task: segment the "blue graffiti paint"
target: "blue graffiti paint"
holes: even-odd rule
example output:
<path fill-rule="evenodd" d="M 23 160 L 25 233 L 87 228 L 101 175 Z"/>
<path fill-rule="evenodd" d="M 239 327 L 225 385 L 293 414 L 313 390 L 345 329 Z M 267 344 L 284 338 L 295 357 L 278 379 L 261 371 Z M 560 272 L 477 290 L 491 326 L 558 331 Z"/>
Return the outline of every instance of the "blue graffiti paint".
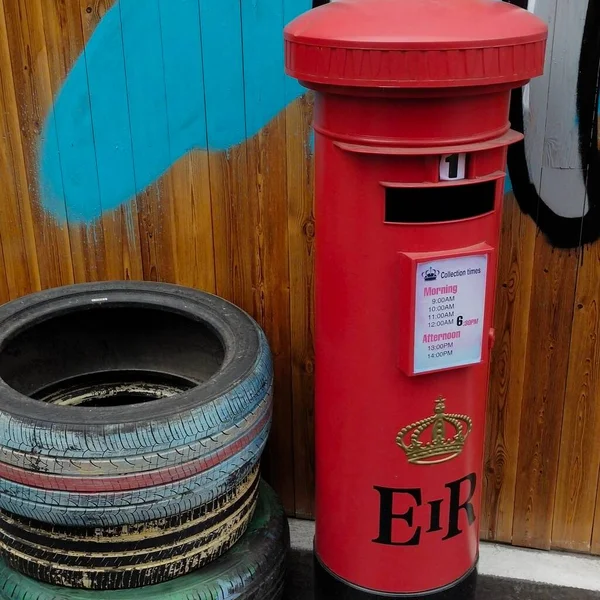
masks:
<path fill-rule="evenodd" d="M 276 15 L 266 23 L 277 30 L 276 35 L 271 32 L 268 51 L 261 52 L 261 41 L 265 36 L 264 19 L 248 17 L 244 25 L 244 47 L 240 36 L 240 19 L 212 18 L 217 11 L 240 10 L 240 0 L 119 0 L 105 15 L 66 80 L 45 123 L 40 150 L 40 184 L 43 207 L 61 222 L 88 223 L 131 199 L 155 181 L 176 161 L 194 148 L 224 151 L 255 135 L 289 103 L 303 92 L 298 83 L 288 79 L 281 85 L 283 66 L 282 25 L 311 7 L 311 0 L 285 0 L 281 12 L 282 0 L 248 0 L 256 10 Z M 244 77 L 240 78 L 239 64 L 243 64 Z M 205 26 L 204 15 L 211 26 Z"/>
<path fill-rule="evenodd" d="M 314 129 L 311 129 L 309 139 L 309 144 L 310 151 L 314 156 L 315 146 L 315 140 Z"/>

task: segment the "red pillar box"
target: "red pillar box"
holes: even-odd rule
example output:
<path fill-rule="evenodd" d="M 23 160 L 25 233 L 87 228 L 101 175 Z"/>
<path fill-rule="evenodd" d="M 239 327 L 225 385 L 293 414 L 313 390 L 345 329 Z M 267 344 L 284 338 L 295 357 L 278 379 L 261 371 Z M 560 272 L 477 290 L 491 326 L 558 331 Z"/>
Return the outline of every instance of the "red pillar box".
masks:
<path fill-rule="evenodd" d="M 473 585 L 477 560 L 485 419 L 499 236 L 508 145 L 521 139 L 508 122 L 510 90 L 543 73 L 547 27 L 538 18 L 508 3 L 492 0 L 335 0 L 296 19 L 285 31 L 287 72 L 315 91 L 317 252 L 316 355 L 316 555 L 325 580 L 333 585 L 328 597 L 366 598 L 439 593 L 440 597 L 464 598 Z"/>

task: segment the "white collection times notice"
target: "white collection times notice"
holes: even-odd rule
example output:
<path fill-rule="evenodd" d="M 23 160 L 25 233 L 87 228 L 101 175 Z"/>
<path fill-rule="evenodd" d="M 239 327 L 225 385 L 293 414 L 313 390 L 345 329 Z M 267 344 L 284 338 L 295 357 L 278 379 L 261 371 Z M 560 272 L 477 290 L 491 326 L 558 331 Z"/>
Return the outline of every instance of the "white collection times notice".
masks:
<path fill-rule="evenodd" d="M 482 254 L 431 261 L 417 264 L 414 358 L 414 373 L 423 373 L 479 363 L 482 358 L 482 352 L 488 258 L 487 254 Z"/>

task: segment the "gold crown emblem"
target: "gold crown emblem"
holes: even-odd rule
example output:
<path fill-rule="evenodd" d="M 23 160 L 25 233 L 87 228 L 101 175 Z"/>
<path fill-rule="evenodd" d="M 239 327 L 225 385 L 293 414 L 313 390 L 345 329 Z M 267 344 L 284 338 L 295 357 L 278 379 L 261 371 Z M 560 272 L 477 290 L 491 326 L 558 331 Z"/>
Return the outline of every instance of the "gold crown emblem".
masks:
<path fill-rule="evenodd" d="M 406 453 L 409 463 L 424 465 L 439 464 L 450 460 L 461 454 L 472 428 L 472 421 L 470 417 L 464 415 L 450 414 L 445 414 L 445 399 L 441 397 L 436 401 L 434 415 L 405 427 L 397 435 L 396 442 Z M 450 437 L 446 437 L 446 430 L 447 426 L 455 433 Z M 431 431 L 431 439 L 427 439 L 426 432 Z"/>

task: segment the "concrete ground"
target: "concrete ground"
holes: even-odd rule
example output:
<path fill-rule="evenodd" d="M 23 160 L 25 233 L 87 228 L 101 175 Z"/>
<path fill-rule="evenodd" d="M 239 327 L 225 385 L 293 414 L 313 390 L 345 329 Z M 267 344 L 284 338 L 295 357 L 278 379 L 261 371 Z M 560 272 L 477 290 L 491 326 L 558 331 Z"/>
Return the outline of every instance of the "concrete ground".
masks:
<path fill-rule="evenodd" d="M 477 587 L 477 600 L 600 600 L 600 558 L 596 558 L 563 553 L 534 551 L 514 548 L 493 544 L 482 543 L 480 552 L 479 575 Z M 290 566 L 289 583 L 284 600 L 314 600 L 312 542 L 314 535 L 314 522 L 290 520 L 292 547 Z"/>

